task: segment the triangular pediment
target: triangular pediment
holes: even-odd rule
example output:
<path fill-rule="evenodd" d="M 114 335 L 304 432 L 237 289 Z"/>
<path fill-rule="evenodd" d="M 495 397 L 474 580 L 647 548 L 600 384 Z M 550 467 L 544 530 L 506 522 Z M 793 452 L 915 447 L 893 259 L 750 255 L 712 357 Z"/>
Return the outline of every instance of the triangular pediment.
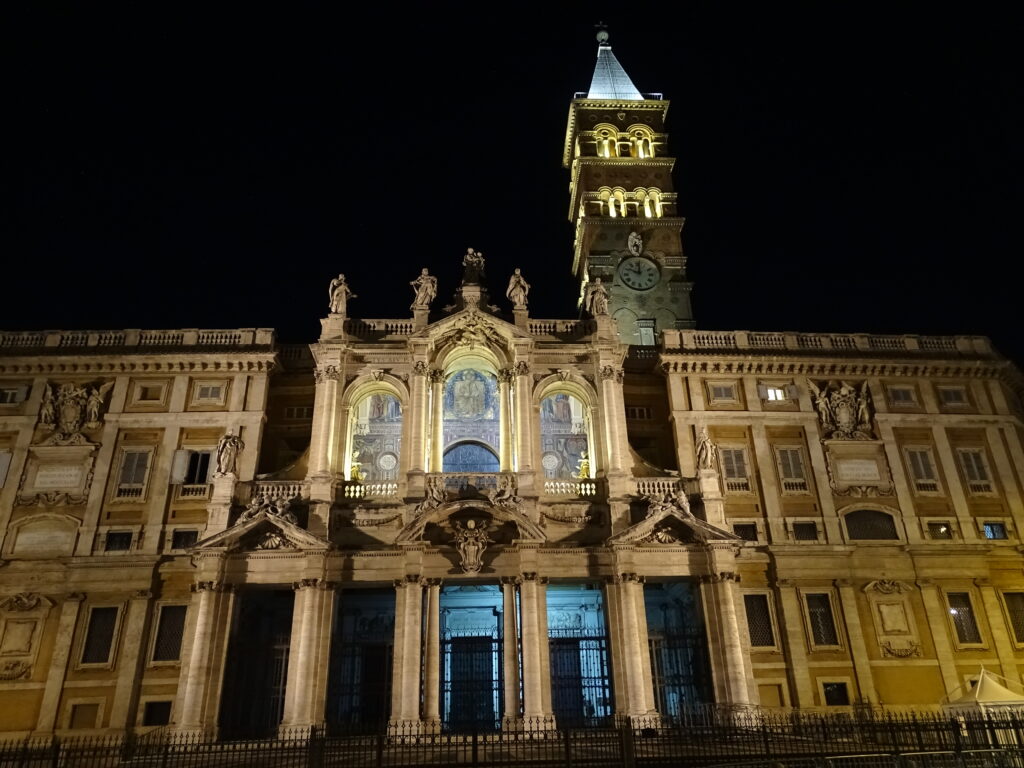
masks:
<path fill-rule="evenodd" d="M 255 516 L 197 543 L 192 552 L 225 550 L 229 552 L 263 550 L 297 551 L 318 550 L 323 551 L 331 548 L 330 543 L 293 524 L 278 516 L 265 512 L 261 512 Z"/>
<path fill-rule="evenodd" d="M 505 345 L 512 339 L 530 339 L 530 335 L 515 325 L 478 308 L 466 308 L 430 324 L 409 338 L 428 338 L 442 344 L 446 342 L 470 344 L 479 340 L 480 345 L 485 345 L 488 341 Z"/>
<path fill-rule="evenodd" d="M 703 544 L 712 541 L 740 541 L 738 537 L 733 534 L 708 523 L 682 510 L 676 509 L 660 509 L 649 515 L 644 519 L 609 538 L 608 545 L 678 545 Z"/>

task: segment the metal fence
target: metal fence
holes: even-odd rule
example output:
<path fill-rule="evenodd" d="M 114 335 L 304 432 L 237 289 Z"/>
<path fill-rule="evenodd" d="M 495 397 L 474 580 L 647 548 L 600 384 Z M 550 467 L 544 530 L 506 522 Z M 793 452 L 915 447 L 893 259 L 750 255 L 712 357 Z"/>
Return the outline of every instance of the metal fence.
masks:
<path fill-rule="evenodd" d="M 507 722 L 502 731 L 461 733 L 427 725 L 385 726 L 372 733 L 339 733 L 317 729 L 280 732 L 272 738 L 235 741 L 176 735 L 170 730 L 142 736 L 108 736 L 0 741 L 0 768 L 103 768 L 110 766 L 281 768 L 397 768 L 432 765 L 601 767 L 696 766 L 757 768 L 1024 768 L 1024 721 L 1013 715 L 962 718 L 935 714 L 767 715 L 761 712 L 694 710 L 671 720 L 663 718 L 635 721 L 614 726 L 576 729 L 552 727 L 550 720 Z"/>

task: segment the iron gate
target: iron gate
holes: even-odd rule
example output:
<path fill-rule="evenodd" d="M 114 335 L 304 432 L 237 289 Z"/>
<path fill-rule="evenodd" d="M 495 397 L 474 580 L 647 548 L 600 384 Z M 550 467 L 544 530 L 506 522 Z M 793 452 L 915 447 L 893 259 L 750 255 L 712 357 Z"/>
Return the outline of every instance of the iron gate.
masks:
<path fill-rule="evenodd" d="M 611 720 L 613 710 L 608 659 L 608 639 L 602 628 L 549 629 L 549 647 L 553 712 L 560 727 L 568 726 L 591 726 L 603 724 Z"/>
<path fill-rule="evenodd" d="M 679 631 L 651 636 L 649 640 L 653 685 L 657 709 L 663 716 L 676 717 L 686 710 L 713 700 L 705 637 L 702 633 Z"/>
<path fill-rule="evenodd" d="M 442 720 L 447 731 L 458 732 L 493 731 L 500 728 L 502 714 L 502 684 L 503 676 L 502 653 L 502 639 L 497 631 L 489 635 L 465 634 L 446 630 L 441 639 L 441 657 L 442 677 L 441 684 Z"/>
<path fill-rule="evenodd" d="M 340 598 L 340 611 L 332 641 L 328 680 L 327 723 L 331 731 L 371 730 L 388 720 L 390 713 L 393 660 L 394 609 L 393 594 L 389 591 L 366 589 L 344 593 Z"/>

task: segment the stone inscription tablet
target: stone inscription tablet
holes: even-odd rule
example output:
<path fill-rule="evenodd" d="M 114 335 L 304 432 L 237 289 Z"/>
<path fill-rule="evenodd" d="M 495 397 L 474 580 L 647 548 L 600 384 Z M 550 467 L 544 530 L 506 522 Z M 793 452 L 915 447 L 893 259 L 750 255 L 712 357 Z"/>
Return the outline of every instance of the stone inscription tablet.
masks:
<path fill-rule="evenodd" d="M 84 470 L 82 464 L 45 464 L 38 467 L 33 484 L 35 489 L 65 489 L 76 490 L 81 486 Z"/>
<path fill-rule="evenodd" d="M 879 482 L 881 478 L 877 461 L 870 459 L 838 459 L 836 463 L 836 469 L 837 479 L 846 482 Z"/>

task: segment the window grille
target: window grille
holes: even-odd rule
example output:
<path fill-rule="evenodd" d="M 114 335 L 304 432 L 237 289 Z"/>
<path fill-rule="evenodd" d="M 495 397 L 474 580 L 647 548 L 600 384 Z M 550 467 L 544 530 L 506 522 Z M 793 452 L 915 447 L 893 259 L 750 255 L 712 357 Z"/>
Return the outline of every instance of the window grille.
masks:
<path fill-rule="evenodd" d="M 737 523 L 732 526 L 734 534 L 744 540 L 754 542 L 758 541 L 758 531 L 756 523 Z"/>
<path fill-rule="evenodd" d="M 133 535 L 131 531 L 111 531 L 106 534 L 104 550 L 108 552 L 121 551 L 130 551 Z"/>
<path fill-rule="evenodd" d="M 198 537 L 198 531 L 194 530 L 175 530 L 172 534 L 172 541 L 171 548 L 177 550 L 189 549 L 196 544 Z"/>
<path fill-rule="evenodd" d="M 90 613 L 81 660 L 82 664 L 104 664 L 109 662 L 117 620 L 118 612 L 118 607 L 93 607 Z"/>
<path fill-rule="evenodd" d="M 825 705 L 830 706 L 848 706 L 850 702 L 847 684 L 842 682 L 824 682 L 822 685 L 824 695 Z"/>
<path fill-rule="evenodd" d="M 915 448 L 906 450 L 906 454 L 915 488 L 918 492 L 929 493 L 939 493 L 939 487 L 930 449 L 924 448 Z"/>
<path fill-rule="evenodd" d="M 285 406 L 285 419 L 308 419 L 312 418 L 313 412 L 313 406 Z"/>
<path fill-rule="evenodd" d="M 142 726 L 156 726 L 169 725 L 171 710 L 172 701 L 149 701 L 144 705 Z"/>
<path fill-rule="evenodd" d="M 992 484 L 983 450 L 976 449 L 958 451 L 962 469 L 967 480 L 968 489 L 972 493 L 982 493 L 986 494 L 992 492 Z"/>
<path fill-rule="evenodd" d="M 750 642 L 751 647 L 775 647 L 776 643 L 773 629 L 770 609 L 768 601 L 769 596 L 765 594 L 745 594 L 744 598 Z"/>
<path fill-rule="evenodd" d="M 1006 526 L 1003 522 L 988 521 L 983 524 L 983 531 L 986 539 L 997 540 L 1004 540 L 1008 538 Z"/>
<path fill-rule="evenodd" d="M 793 538 L 798 541 L 818 541 L 818 531 L 816 522 L 796 522 L 792 524 Z"/>
<path fill-rule="evenodd" d="M 1024 592 L 1006 592 L 1004 598 L 1008 615 L 1015 639 L 1017 643 L 1024 643 Z"/>
<path fill-rule="evenodd" d="M 927 525 L 929 537 L 935 540 L 951 540 L 953 537 L 952 528 L 949 522 L 929 522 Z"/>
<path fill-rule="evenodd" d="M 899 538 L 893 518 L 887 513 L 875 510 L 857 510 L 846 514 L 845 519 L 849 539 L 872 540 L 898 540 Z"/>
<path fill-rule="evenodd" d="M 777 448 L 778 462 L 783 490 L 787 492 L 806 492 L 808 488 L 801 448 Z"/>
<path fill-rule="evenodd" d="M 726 490 L 737 492 L 750 492 L 750 484 L 746 459 L 745 448 L 720 448 L 721 464 L 724 473 Z"/>
<path fill-rule="evenodd" d="M 223 385 L 219 384 L 201 384 L 198 385 L 195 399 L 199 401 L 220 401 L 222 397 Z"/>
<path fill-rule="evenodd" d="M 730 384 L 710 384 L 711 401 L 736 402 L 735 386 Z"/>
<path fill-rule="evenodd" d="M 956 631 L 959 642 L 965 644 L 978 644 L 982 642 L 979 629 L 975 618 L 969 594 L 965 592 L 952 592 L 947 594 L 947 598 L 950 612 Z"/>
<path fill-rule="evenodd" d="M 806 601 L 810 626 L 814 645 L 839 646 L 838 634 L 832 610 L 830 594 L 825 593 L 806 595 Z"/>
<path fill-rule="evenodd" d="M 146 451 L 124 451 L 116 494 L 116 498 L 142 498 L 144 490 L 150 452 Z"/>
<path fill-rule="evenodd" d="M 163 605 L 160 611 L 152 659 L 156 662 L 179 660 L 187 608 L 185 605 Z"/>

